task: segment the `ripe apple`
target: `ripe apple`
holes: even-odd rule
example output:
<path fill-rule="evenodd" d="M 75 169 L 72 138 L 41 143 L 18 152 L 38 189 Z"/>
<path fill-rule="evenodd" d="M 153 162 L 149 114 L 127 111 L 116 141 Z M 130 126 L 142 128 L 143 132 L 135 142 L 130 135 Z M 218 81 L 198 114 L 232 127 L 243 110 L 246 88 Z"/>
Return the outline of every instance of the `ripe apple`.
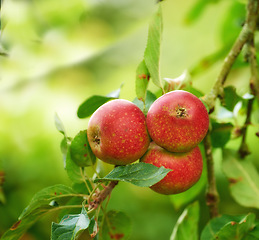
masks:
<path fill-rule="evenodd" d="M 209 117 L 205 106 L 196 96 L 188 92 L 181 90 L 177 90 L 165 94 L 157 99 L 151 106 L 147 114 L 147 118 L 146 120 L 149 133 L 152 139 L 160 146 L 172 152 L 185 152 L 190 150 L 196 146 L 202 141 L 206 134 L 209 126 Z"/>
<path fill-rule="evenodd" d="M 172 170 L 161 180 L 157 183 L 150 187 L 153 190 L 158 193 L 167 195 L 172 194 L 176 194 L 185 191 L 194 185 L 200 178 L 202 172 L 203 166 L 202 156 L 199 147 L 197 146 L 189 152 L 181 153 L 173 153 L 166 150 L 157 145 L 156 143 L 152 142 L 148 150 L 145 154 L 141 159 L 141 161 L 147 163 L 152 164 L 158 167 L 164 167 Z"/>
<path fill-rule="evenodd" d="M 106 103 L 97 109 L 91 117 L 88 124 L 87 136 L 91 148 L 93 152 L 97 157 L 105 162 L 116 165 L 125 165 L 133 162 L 139 159 L 147 150 L 150 142 L 150 138 L 148 133 L 144 114 L 136 105 L 129 101 L 121 99 L 116 99 Z"/>

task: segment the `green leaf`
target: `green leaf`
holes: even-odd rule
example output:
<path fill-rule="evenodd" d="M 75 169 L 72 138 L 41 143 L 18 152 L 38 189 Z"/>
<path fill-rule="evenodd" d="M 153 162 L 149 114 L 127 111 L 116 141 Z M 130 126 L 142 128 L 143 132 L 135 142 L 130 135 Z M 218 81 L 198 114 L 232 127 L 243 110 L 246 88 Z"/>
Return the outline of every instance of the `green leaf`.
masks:
<path fill-rule="evenodd" d="M 34 195 L 29 205 L 27 206 L 19 217 L 19 221 L 20 220 L 28 215 L 33 211 L 36 209 L 43 207 L 49 206 L 49 204 L 53 201 L 57 202 L 59 205 L 63 204 L 73 197 L 74 197 L 75 192 L 71 188 L 61 184 L 51 186 L 43 189 Z"/>
<path fill-rule="evenodd" d="M 89 228 L 88 226 L 89 233 L 92 237 L 92 235 L 95 236 L 98 234 L 98 224 L 94 218 L 93 216 L 90 221 Z"/>
<path fill-rule="evenodd" d="M 65 168 L 68 175 L 68 176 L 73 183 L 79 183 L 84 182 L 84 176 L 83 169 L 80 167 L 71 159 L 70 148 L 68 148 L 66 160 L 66 168 Z"/>
<path fill-rule="evenodd" d="M 145 106 L 144 113 L 146 116 L 149 109 L 153 103 L 157 98 L 151 91 L 147 91 L 147 97 L 146 95 Z"/>
<path fill-rule="evenodd" d="M 57 114 L 56 112 L 54 119 L 55 117 L 55 125 L 58 131 L 64 135 L 65 136 L 66 136 L 65 129 L 63 124 L 61 120 Z"/>
<path fill-rule="evenodd" d="M 117 98 L 104 96 L 96 95 L 94 95 L 84 101 L 79 107 L 77 112 L 77 116 L 80 118 L 85 118 L 90 116 L 102 105 L 110 100 L 115 99 Z"/>
<path fill-rule="evenodd" d="M 86 185 L 87 184 L 91 191 L 93 190 L 91 184 L 89 180 L 85 180 L 85 182 L 78 183 L 74 183 L 72 186 L 72 189 L 76 192 L 82 194 L 86 194 L 84 195 L 90 194 L 90 193 Z"/>
<path fill-rule="evenodd" d="M 66 166 L 66 160 L 68 145 L 70 144 L 71 138 L 66 136 L 68 135 L 66 134 L 64 126 L 61 120 L 57 114 L 56 112 L 55 117 L 55 125 L 57 129 L 60 133 L 64 135 L 64 137 L 61 142 L 60 145 L 60 147 L 63 159 L 64 165 L 64 169 Z"/>
<path fill-rule="evenodd" d="M 49 211 L 58 210 L 60 209 L 60 206 L 64 206 L 70 200 L 75 197 L 74 191 L 70 188 L 64 185 L 57 185 L 46 188 L 35 194 L 30 203 L 25 209 L 19 217 L 18 221 L 2 236 L 1 240 L 16 240 L 20 238 L 38 219 Z"/>
<path fill-rule="evenodd" d="M 140 100 L 136 97 L 132 102 L 138 107 L 140 108 L 143 113 L 144 110 L 144 105 L 143 101 Z"/>
<path fill-rule="evenodd" d="M 239 160 L 237 156 L 236 152 L 228 149 L 223 151 L 223 171 L 230 183 L 230 191 L 234 199 L 241 205 L 246 207 L 250 207 L 259 208 L 259 176 L 256 168 L 251 161 L 245 160 Z"/>
<path fill-rule="evenodd" d="M 144 60 L 139 64 L 139 65 L 136 71 L 136 79 L 135 83 L 136 91 L 136 95 L 139 100 L 145 102 L 146 97 L 147 93 L 147 89 L 149 81 L 150 75 Z"/>
<path fill-rule="evenodd" d="M 198 232 L 199 212 L 199 206 L 198 202 L 194 202 L 194 203 L 188 206 L 183 212 L 179 218 L 175 226 L 172 234 L 170 240 L 198 240 Z"/>
<path fill-rule="evenodd" d="M 74 240 L 79 233 L 79 232 L 88 228 L 90 221 L 85 208 L 84 205 L 80 214 L 70 215 L 65 215 L 59 224 L 55 223 L 52 223 L 51 236 L 51 240 Z"/>
<path fill-rule="evenodd" d="M 69 145 L 68 144 L 69 138 L 65 137 L 64 137 L 61 142 L 60 145 L 60 147 L 63 159 L 64 164 L 64 168 L 66 168 L 66 159 Z"/>
<path fill-rule="evenodd" d="M 103 178 L 96 179 L 96 181 L 115 181 L 115 180 L 119 181 L 128 182 L 141 187 L 149 187 L 153 185 L 158 182 L 165 177 L 167 173 L 171 171 L 171 170 L 161 167 L 159 168 L 151 164 L 144 163 L 140 162 L 135 164 L 123 166 L 119 166 L 115 168 L 107 175 Z"/>
<path fill-rule="evenodd" d="M 249 236 L 253 231 L 255 224 L 254 225 L 255 215 L 251 213 L 246 216 L 234 216 L 224 215 L 213 219 L 207 224 L 202 232 L 201 236 L 201 240 L 215 240 L 215 239 L 219 240 L 240 239 L 238 240 L 248 239 L 252 239 L 250 238 L 244 238 L 245 236 Z"/>
<path fill-rule="evenodd" d="M 125 213 L 116 211 L 110 211 L 104 216 L 104 220 L 100 235 L 102 240 L 111 240 L 115 239 L 124 240 L 129 239 L 130 234 L 131 232 L 132 224 L 131 220 Z"/>
<path fill-rule="evenodd" d="M 215 121 L 211 121 L 212 125 L 211 136 L 212 146 L 215 148 L 223 148 L 231 138 L 231 134 L 233 127 L 234 126 L 230 123 L 219 123 Z"/>
<path fill-rule="evenodd" d="M 238 222 L 242 219 L 241 218 L 240 216 L 236 216 L 222 215 L 222 216 L 215 218 L 214 218 L 208 222 L 208 223 L 203 230 L 201 234 L 201 240 L 214 240 L 218 233 L 222 227 L 230 222 Z"/>
<path fill-rule="evenodd" d="M 1 240 L 15 240 L 20 239 L 21 236 L 43 215 L 47 212 L 42 209 L 40 212 L 34 212 L 31 214 L 20 220 L 19 220 L 13 224 L 11 228 L 7 231 L 4 234 L 1 238 Z"/>
<path fill-rule="evenodd" d="M 153 93 L 148 90 L 146 96 L 146 98 L 144 103 L 140 100 L 137 99 L 139 98 L 135 98 L 133 101 L 134 104 L 138 106 L 145 115 L 147 115 L 147 113 L 149 109 L 153 103 L 157 98 L 156 97 Z"/>
<path fill-rule="evenodd" d="M 122 89 L 123 84 L 121 84 L 120 88 L 113 91 L 105 96 L 98 95 L 94 95 L 85 100 L 79 107 L 77 112 L 77 116 L 80 118 L 85 118 L 91 116 L 100 106 L 109 101 L 114 99 L 118 99 L 120 95 L 121 87 Z"/>
<path fill-rule="evenodd" d="M 149 26 L 147 44 L 144 54 L 144 60 L 151 77 L 154 84 L 160 88 L 164 87 L 163 86 L 162 81 L 161 83 L 159 64 L 160 66 L 160 47 L 161 43 L 162 25 L 162 12 L 160 4 L 159 5 L 158 10 Z"/>
<path fill-rule="evenodd" d="M 71 158 L 77 165 L 81 167 L 85 167 L 94 165 L 96 161 L 96 157 L 93 153 L 90 147 L 87 136 L 87 130 L 83 131 L 80 131 L 71 142 L 70 150 Z"/>
<path fill-rule="evenodd" d="M 64 215 L 74 214 L 78 214 L 82 205 L 82 203 L 84 200 L 83 201 L 81 197 L 73 197 L 75 198 L 71 198 L 66 204 L 66 206 L 61 206 L 60 210 L 58 212 L 57 217 L 57 221 L 61 221 Z M 86 194 L 85 192 L 82 194 Z"/>
<path fill-rule="evenodd" d="M 229 86 L 224 88 L 224 107 L 230 111 L 233 111 L 234 109 L 234 108 L 238 102 L 242 100 L 242 99 L 238 94 L 237 96 L 236 89 L 234 86 Z"/>
<path fill-rule="evenodd" d="M 247 234 L 248 233 L 254 228 L 254 224 L 255 216 L 252 212 L 251 214 L 249 214 L 245 217 L 239 222 L 233 222 L 229 223 L 222 228 L 219 232 L 218 235 L 218 239 L 223 240 L 234 239 L 238 239 L 242 240 Z"/>
<path fill-rule="evenodd" d="M 255 225 L 254 227 L 249 233 L 247 236 L 248 237 L 244 240 L 258 240 L 259 238 L 259 221 L 257 220 L 255 221 Z"/>
<path fill-rule="evenodd" d="M 201 98 L 203 95 L 204 97 L 204 93 L 203 93 L 199 90 L 195 88 L 191 85 L 188 86 L 188 87 L 183 90 L 185 90 L 195 95 L 196 97 Z"/>

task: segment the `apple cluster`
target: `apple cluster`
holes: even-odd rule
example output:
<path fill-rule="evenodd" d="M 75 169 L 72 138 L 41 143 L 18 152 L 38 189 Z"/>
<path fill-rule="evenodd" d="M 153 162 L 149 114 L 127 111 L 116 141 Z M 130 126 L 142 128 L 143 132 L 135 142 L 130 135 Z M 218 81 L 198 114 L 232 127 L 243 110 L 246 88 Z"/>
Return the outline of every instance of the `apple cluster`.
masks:
<path fill-rule="evenodd" d="M 209 118 L 207 110 L 201 100 L 191 93 L 181 90 L 177 90 L 165 94 L 158 98 L 151 106 L 146 117 L 143 113 L 136 105 L 129 101 L 121 99 L 112 100 L 104 104 L 96 110 L 89 120 L 87 134 L 89 143 L 92 150 L 96 157 L 105 162 L 116 165 L 126 165 L 139 160 L 143 162 L 152 164 L 158 167 L 162 166 L 172 170 L 160 181 L 149 188 L 161 194 L 175 194 L 185 191 L 195 184 L 199 179 L 201 175 L 203 166 L 202 156 L 198 144 L 202 141 L 206 134 L 209 126 Z"/>

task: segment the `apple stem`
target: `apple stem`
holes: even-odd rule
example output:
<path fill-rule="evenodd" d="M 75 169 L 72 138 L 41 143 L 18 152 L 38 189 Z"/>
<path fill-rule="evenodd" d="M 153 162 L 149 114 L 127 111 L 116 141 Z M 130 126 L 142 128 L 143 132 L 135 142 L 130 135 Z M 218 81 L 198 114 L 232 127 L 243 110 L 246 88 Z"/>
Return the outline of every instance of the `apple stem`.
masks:
<path fill-rule="evenodd" d="M 188 116 L 187 112 L 185 108 L 181 107 L 178 105 L 178 108 L 176 110 L 176 117 L 183 118 L 187 117 Z"/>
<path fill-rule="evenodd" d="M 247 14 L 245 23 L 236 41 L 228 54 L 224 60 L 224 62 L 220 72 L 214 86 L 213 87 L 210 92 L 203 97 L 204 102 L 207 104 L 210 110 L 210 113 L 214 111 L 215 101 L 217 98 L 222 99 L 224 93 L 223 86 L 230 71 L 235 61 L 236 60 L 245 44 L 250 41 L 253 36 L 256 29 L 256 25 L 258 17 L 259 9 L 259 0 L 249 0 L 247 6 Z M 258 95 L 259 93 L 259 84 L 256 85 Z"/>
<path fill-rule="evenodd" d="M 89 206 L 88 210 L 90 211 L 91 210 L 97 209 L 97 208 L 107 197 L 108 196 L 109 196 L 114 188 L 118 183 L 118 181 L 111 181 L 103 190 L 96 194 L 98 195 L 91 201 L 89 201 Z"/>
<path fill-rule="evenodd" d="M 203 141 L 205 152 L 207 164 L 207 173 L 208 183 L 206 193 L 206 203 L 209 209 L 210 214 L 210 218 L 213 218 L 218 216 L 219 215 L 218 206 L 219 200 L 219 196 L 216 185 L 216 181 L 214 169 L 214 164 L 212 152 L 211 137 L 209 132 L 208 132 Z"/>

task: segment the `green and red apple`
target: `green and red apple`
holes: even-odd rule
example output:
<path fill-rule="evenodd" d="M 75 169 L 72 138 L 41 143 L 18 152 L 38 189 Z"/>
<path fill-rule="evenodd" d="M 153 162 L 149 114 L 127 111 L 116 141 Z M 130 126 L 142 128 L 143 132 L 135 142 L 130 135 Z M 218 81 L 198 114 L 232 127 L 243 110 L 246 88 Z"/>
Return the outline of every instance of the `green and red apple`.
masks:
<path fill-rule="evenodd" d="M 115 99 L 104 104 L 96 110 L 89 120 L 87 134 L 89 143 L 92 150 L 96 157 L 105 162 L 116 165 L 126 165 L 136 161 L 146 152 L 150 143 L 150 138 L 147 129 L 145 116 L 141 110 L 136 105 L 129 101 L 121 99 Z"/>
<path fill-rule="evenodd" d="M 153 141 L 157 143 L 160 146 L 172 152 L 184 152 L 189 151 L 199 144 L 205 136 L 209 127 L 209 118 L 207 110 L 205 106 L 199 98 L 188 92 L 181 90 L 177 90 L 165 94 L 158 98 L 151 106 L 147 114 L 147 118 L 146 120 L 149 133 Z"/>
<path fill-rule="evenodd" d="M 180 193 L 185 191 L 191 187 L 199 180 L 202 173 L 203 166 L 202 155 L 200 150 L 198 146 L 197 146 L 188 152 L 180 153 L 176 153 L 170 152 L 159 146 L 154 142 L 152 142 L 148 150 L 145 154 L 140 160 L 140 161 L 151 164 L 157 167 L 164 167 L 172 170 L 161 180 L 157 183 L 150 187 L 153 190 L 158 193 L 167 195 Z"/>

